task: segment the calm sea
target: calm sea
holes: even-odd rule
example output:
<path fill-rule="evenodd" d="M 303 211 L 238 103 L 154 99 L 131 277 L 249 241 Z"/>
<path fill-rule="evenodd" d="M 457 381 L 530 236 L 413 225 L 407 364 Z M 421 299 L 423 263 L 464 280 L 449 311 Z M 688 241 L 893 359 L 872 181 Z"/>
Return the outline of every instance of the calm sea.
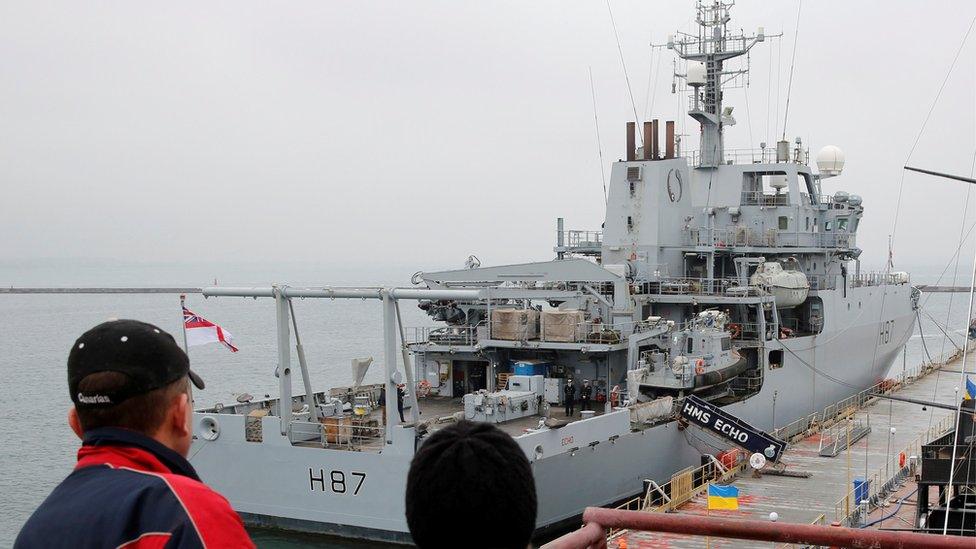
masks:
<path fill-rule="evenodd" d="M 69 405 L 64 362 L 73 340 L 90 327 L 109 318 L 135 318 L 155 323 L 179 338 L 181 317 L 177 295 L 0 295 L 0 373 L 4 390 L 0 402 L 0 424 L 3 428 L 0 467 L 0 547 L 10 546 L 24 520 L 73 466 L 78 442 L 65 423 Z M 408 284 L 410 270 L 385 267 L 357 273 L 308 264 L 161 265 L 84 262 L 50 262 L 26 264 L 0 264 L 0 286 L 80 286 L 173 285 L 204 286 L 217 281 L 222 285 L 266 285 L 272 281 L 303 284 L 361 285 Z M 198 406 L 231 401 L 243 391 L 256 395 L 275 394 L 274 308 L 271 301 L 225 298 L 205 300 L 198 295 L 188 296 L 188 307 L 231 331 L 241 352 L 231 353 L 216 345 L 194 348 L 189 352 L 194 369 L 206 380 L 207 389 L 194 394 Z M 306 300 L 294 303 L 315 389 L 351 383 L 350 359 L 369 356 L 382 360 L 381 313 L 377 302 Z M 931 294 L 924 310 L 944 325 L 951 300 L 950 324 L 956 332 L 966 326 L 967 294 Z M 366 545 L 317 536 L 292 535 L 274 531 L 251 532 L 262 547 L 298 547 L 312 544 L 324 547 L 362 547 Z M 937 326 L 923 314 L 925 341 L 932 355 L 952 349 Z M 906 358 L 909 368 L 925 357 L 918 335 L 909 342 Z M 407 326 L 428 325 L 427 316 L 413 306 L 402 308 Z M 379 380 L 379 367 L 369 373 L 369 381 Z M 901 360 L 892 369 L 901 370 Z"/>

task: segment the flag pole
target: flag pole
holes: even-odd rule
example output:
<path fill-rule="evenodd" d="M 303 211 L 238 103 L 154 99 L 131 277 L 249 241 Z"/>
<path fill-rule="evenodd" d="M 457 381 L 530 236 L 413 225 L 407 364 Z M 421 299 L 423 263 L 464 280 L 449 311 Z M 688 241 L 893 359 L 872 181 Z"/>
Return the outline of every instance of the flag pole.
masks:
<path fill-rule="evenodd" d="M 181 311 L 180 314 L 180 324 L 182 329 L 183 341 L 183 346 L 184 352 L 188 355 L 188 350 L 186 328 L 185 315 L 184 315 L 186 294 L 180 294 Z"/>
<path fill-rule="evenodd" d="M 708 497 L 706 494 L 706 517 L 710 516 L 710 506 L 708 502 Z M 709 535 L 707 536 L 706 537 L 706 549 L 710 549 L 710 535 Z"/>

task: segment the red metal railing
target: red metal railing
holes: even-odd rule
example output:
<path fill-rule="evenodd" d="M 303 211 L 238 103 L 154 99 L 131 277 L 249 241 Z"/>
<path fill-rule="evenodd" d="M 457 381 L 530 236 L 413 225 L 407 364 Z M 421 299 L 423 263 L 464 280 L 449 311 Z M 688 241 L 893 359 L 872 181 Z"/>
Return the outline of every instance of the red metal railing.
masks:
<path fill-rule="evenodd" d="M 913 533 L 788 523 L 778 523 L 755 520 L 741 520 L 695 515 L 649 513 L 589 507 L 583 513 L 584 527 L 544 545 L 542 549 L 604 549 L 607 545 L 606 532 L 608 528 L 630 529 L 697 536 L 708 536 L 781 543 L 801 543 L 818 546 L 886 549 L 918 547 L 956 549 L 973 549 L 974 543 L 973 538 L 956 536 L 943 536 Z"/>

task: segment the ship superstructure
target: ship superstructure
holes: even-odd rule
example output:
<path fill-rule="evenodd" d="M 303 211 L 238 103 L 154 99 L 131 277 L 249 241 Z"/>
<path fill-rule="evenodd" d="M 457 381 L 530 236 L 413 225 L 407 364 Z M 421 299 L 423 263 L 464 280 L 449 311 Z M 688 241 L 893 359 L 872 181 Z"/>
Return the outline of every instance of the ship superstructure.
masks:
<path fill-rule="evenodd" d="M 539 529 L 552 528 L 575 518 L 585 506 L 612 504 L 641 491 L 644 479 L 664 480 L 683 467 L 699 464 L 706 449 L 679 426 L 677 410 L 689 394 L 709 402 L 762 430 L 784 425 L 880 382 L 914 329 L 918 294 L 905 273 L 861 273 L 856 235 L 865 208 L 860 197 L 842 192 L 824 195 L 820 182 L 841 173 L 844 155 L 834 146 L 818 153 L 818 174 L 808 166 L 809 153 L 799 139 L 752 151 L 727 151 L 722 133 L 734 120 L 723 102 L 723 83 L 746 70 L 728 64 L 766 38 L 762 30 L 752 37 L 728 32 L 729 3 L 698 3 L 699 34 L 671 37 L 667 44 L 684 62 L 681 77 L 692 94 L 689 115 L 701 124 L 700 150 L 683 152 L 672 122 L 642 124 L 643 147 L 636 147 L 637 123 L 628 123 L 626 158 L 613 163 L 604 226 L 598 231 L 567 230 L 559 219 L 553 261 L 486 267 L 472 259 L 464 270 L 416 273 L 409 288 L 209 288 L 204 294 L 274 297 L 278 312 L 280 397 L 197 411 L 198 435 L 192 455 L 194 465 L 250 522 L 378 539 L 407 540 L 403 493 L 410 458 L 431 431 L 459 418 L 496 423 L 512 435 L 532 462 L 539 496 Z M 385 346 L 383 383 L 372 386 L 352 385 L 314 394 L 302 352 L 298 353 L 306 395 L 292 396 L 289 301 L 294 298 L 379 299 L 384 303 Z M 592 393 L 592 410 L 566 418 L 561 406 L 567 385 Z M 400 302 L 420 305 L 438 326 L 415 328 L 400 325 Z M 402 424 L 397 413 L 397 385 L 404 384 L 407 419 Z M 360 382 L 367 362 L 354 363 L 354 382 Z"/>

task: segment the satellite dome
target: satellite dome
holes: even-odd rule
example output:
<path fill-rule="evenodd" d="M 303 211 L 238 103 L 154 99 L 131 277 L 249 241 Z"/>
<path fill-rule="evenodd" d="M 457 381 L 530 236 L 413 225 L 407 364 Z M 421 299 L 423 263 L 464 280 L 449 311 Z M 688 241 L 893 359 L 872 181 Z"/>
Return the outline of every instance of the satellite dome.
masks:
<path fill-rule="evenodd" d="M 863 200 L 861 196 L 855 194 L 851 194 L 849 197 L 848 202 L 853 206 L 858 206 L 862 204 Z"/>
<path fill-rule="evenodd" d="M 822 177 L 830 177 L 838 175 L 842 172 L 845 162 L 845 155 L 839 147 L 831 145 L 827 145 L 820 150 L 817 155 L 816 160 L 819 171 Z"/>
<path fill-rule="evenodd" d="M 843 203 L 847 202 L 849 198 L 849 194 L 845 191 L 837 191 L 834 195 L 834 201 L 838 203 Z"/>

